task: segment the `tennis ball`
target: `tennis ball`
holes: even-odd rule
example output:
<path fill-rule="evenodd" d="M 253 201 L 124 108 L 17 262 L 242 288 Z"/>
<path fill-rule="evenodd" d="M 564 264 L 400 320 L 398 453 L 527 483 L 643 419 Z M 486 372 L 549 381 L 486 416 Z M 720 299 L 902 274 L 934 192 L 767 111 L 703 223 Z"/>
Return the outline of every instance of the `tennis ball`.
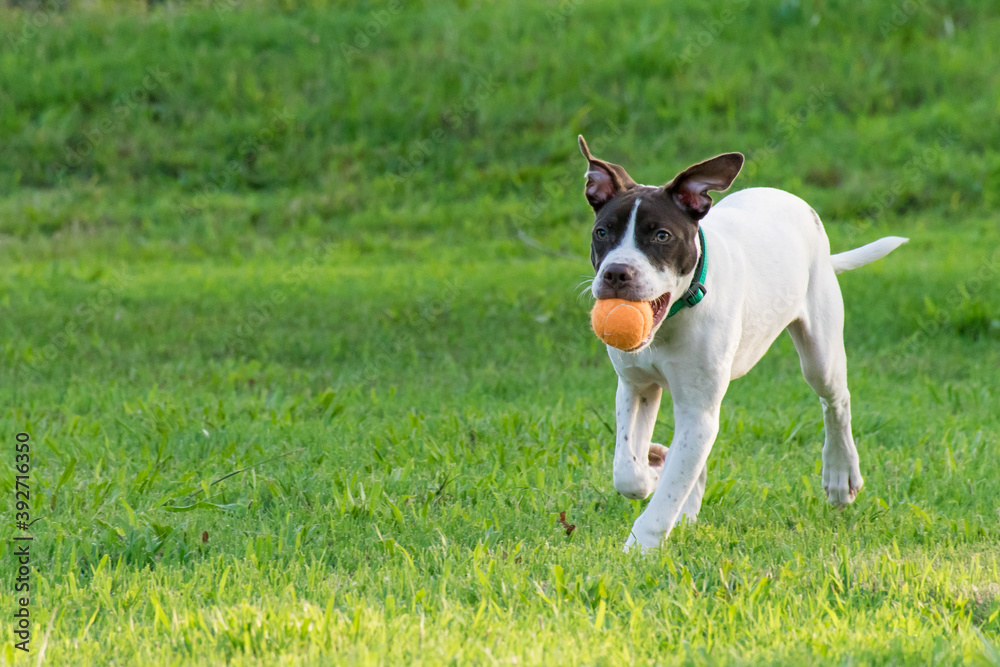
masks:
<path fill-rule="evenodd" d="M 650 334 L 653 326 L 653 312 L 649 302 L 618 299 L 603 299 L 596 302 L 591 313 L 591 324 L 598 337 L 607 344 L 622 350 L 631 350 L 639 346 Z"/>

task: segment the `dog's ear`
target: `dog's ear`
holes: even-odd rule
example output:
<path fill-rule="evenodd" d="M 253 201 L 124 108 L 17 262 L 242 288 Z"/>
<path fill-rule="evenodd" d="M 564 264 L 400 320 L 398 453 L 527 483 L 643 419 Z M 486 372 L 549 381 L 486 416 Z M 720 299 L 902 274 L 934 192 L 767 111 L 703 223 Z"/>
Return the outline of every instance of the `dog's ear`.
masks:
<path fill-rule="evenodd" d="M 699 220 L 707 214 L 713 202 L 708 194 L 709 190 L 722 192 L 728 189 L 739 173 L 744 163 L 744 156 L 739 153 L 727 153 L 712 158 L 687 168 L 663 187 L 666 191 L 680 207 Z"/>
<path fill-rule="evenodd" d="M 636 187 L 636 184 L 623 167 L 594 158 L 591 154 L 583 136 L 579 134 L 578 139 L 581 151 L 588 162 L 588 169 L 585 175 L 587 179 L 585 187 L 585 195 L 588 202 L 596 212 L 616 195 L 629 189 Z"/>

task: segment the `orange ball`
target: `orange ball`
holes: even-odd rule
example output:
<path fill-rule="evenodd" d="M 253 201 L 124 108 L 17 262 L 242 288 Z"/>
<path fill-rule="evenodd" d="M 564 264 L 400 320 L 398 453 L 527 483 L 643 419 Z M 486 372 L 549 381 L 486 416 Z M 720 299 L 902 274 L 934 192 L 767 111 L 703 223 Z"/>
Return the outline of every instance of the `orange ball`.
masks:
<path fill-rule="evenodd" d="M 596 302 L 591 312 L 591 324 L 598 337 L 606 344 L 622 350 L 632 350 L 639 346 L 651 333 L 653 324 L 653 312 L 649 302 L 618 299 L 603 299 Z"/>

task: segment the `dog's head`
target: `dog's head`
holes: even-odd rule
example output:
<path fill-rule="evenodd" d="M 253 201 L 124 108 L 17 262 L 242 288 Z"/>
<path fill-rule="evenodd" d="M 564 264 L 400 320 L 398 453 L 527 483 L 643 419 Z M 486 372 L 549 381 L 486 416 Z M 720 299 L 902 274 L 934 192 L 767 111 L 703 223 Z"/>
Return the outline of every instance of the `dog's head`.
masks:
<path fill-rule="evenodd" d="M 623 167 L 600 160 L 592 156 L 581 135 L 578 142 L 587 162 L 585 194 L 596 215 L 592 234 L 591 259 L 596 273 L 591 290 L 596 299 L 618 298 L 651 303 L 655 320 L 652 331 L 638 349 L 645 347 L 651 341 L 671 306 L 689 287 L 699 256 L 697 236 L 699 222 L 708 212 L 712 204 L 708 191 L 726 191 L 741 170 L 744 159 L 740 153 L 723 154 L 687 168 L 662 187 L 654 187 L 636 184 Z"/>

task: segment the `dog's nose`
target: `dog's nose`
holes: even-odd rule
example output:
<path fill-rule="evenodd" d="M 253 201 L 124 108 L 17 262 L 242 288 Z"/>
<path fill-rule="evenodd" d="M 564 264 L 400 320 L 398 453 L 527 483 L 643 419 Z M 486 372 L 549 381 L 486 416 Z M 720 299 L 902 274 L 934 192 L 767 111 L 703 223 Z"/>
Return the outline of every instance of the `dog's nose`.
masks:
<path fill-rule="evenodd" d="M 636 275 L 636 270 L 631 266 L 624 264 L 612 264 L 605 267 L 603 278 L 604 283 L 609 287 L 616 290 L 630 285 Z"/>

